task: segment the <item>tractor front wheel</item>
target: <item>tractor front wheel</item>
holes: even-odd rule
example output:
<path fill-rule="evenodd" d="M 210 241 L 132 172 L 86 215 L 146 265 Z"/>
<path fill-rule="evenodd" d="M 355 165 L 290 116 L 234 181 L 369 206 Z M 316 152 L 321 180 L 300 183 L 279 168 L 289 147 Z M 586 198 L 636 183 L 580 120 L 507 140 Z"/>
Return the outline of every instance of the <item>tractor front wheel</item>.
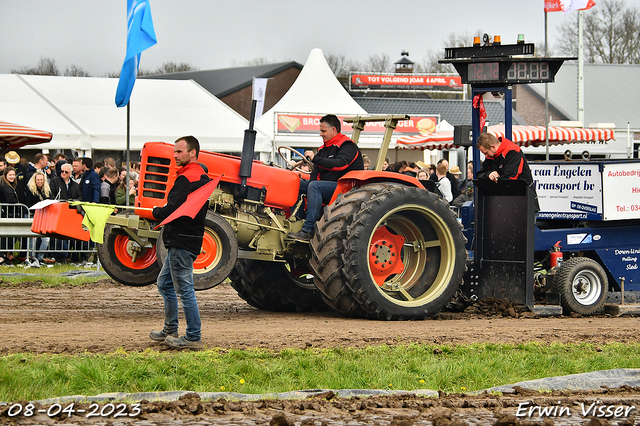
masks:
<path fill-rule="evenodd" d="M 104 244 L 97 244 L 97 252 L 100 263 L 107 274 L 116 281 L 128 286 L 133 286 L 137 287 L 149 285 L 155 282 L 160 271 L 160 268 L 157 262 L 156 245 L 151 246 L 141 247 L 127 236 L 119 233 L 112 233 L 113 229 L 117 231 L 118 226 L 110 224 L 106 224 L 104 234 Z"/>
<path fill-rule="evenodd" d="M 238 245 L 235 233 L 227 221 L 219 215 L 208 210 L 205 220 L 205 229 L 201 251 L 194 262 L 193 268 L 194 288 L 197 291 L 210 289 L 223 282 L 229 275 L 233 269 L 237 259 Z M 167 255 L 167 250 L 162 241 L 162 230 L 157 244 L 158 260 L 160 268 Z"/>

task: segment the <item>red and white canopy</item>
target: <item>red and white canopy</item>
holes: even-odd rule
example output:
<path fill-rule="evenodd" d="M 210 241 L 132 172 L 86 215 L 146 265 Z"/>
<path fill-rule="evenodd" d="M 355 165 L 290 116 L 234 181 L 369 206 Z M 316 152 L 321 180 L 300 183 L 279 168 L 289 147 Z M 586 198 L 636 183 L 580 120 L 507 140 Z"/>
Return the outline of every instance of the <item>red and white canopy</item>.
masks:
<path fill-rule="evenodd" d="M 553 145 L 582 142 L 599 141 L 606 141 L 614 139 L 614 133 L 613 129 L 589 129 L 579 128 L 549 127 L 549 143 Z M 414 136 L 398 138 L 396 145 L 397 148 L 406 149 L 415 149 L 444 150 L 459 147 L 453 143 L 453 132 L 438 132 L 423 136 Z M 514 125 L 512 128 L 512 141 L 520 146 L 539 146 L 545 144 L 545 126 L 528 126 Z M 505 125 L 496 125 L 488 127 L 488 132 L 498 137 L 504 137 L 505 129 Z"/>
<path fill-rule="evenodd" d="M 396 142 L 396 148 L 411 149 L 446 150 L 454 147 L 453 140 L 453 132 L 449 131 L 445 131 L 443 132 L 435 132 L 428 135 L 409 136 L 398 138 Z"/>
<path fill-rule="evenodd" d="M 51 141 L 53 135 L 49 132 L 43 131 L 20 125 L 2 121 L 0 121 L 0 145 L 4 145 L 4 148 L 14 150 L 27 145 L 43 143 Z"/>

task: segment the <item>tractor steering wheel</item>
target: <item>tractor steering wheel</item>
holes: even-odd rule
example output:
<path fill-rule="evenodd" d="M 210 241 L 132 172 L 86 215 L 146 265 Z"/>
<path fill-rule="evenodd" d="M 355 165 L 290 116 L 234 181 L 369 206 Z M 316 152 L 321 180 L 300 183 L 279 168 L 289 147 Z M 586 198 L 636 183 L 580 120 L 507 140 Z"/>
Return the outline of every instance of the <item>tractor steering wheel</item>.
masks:
<path fill-rule="evenodd" d="M 292 148 L 288 146 L 278 146 L 278 153 L 281 157 L 287 164 L 287 168 L 303 173 L 310 173 L 303 170 L 299 166 L 305 163 L 310 167 L 310 172 L 313 171 L 313 163 L 308 159 L 297 151 Z M 292 164 L 286 158 L 281 150 L 285 149 L 297 155 L 301 155 L 302 159 L 301 161 L 296 162 Z"/>

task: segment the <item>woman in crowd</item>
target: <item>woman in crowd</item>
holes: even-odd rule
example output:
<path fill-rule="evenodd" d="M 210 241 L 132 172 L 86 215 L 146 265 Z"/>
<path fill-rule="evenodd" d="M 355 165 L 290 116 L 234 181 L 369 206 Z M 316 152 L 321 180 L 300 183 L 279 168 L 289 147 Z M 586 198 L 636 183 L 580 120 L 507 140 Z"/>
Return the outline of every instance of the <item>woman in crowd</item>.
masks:
<path fill-rule="evenodd" d="M 115 192 L 115 203 L 121 206 L 126 204 L 126 193 L 125 189 L 126 185 L 126 179 L 124 179 L 117 188 Z M 128 192 L 129 198 L 129 205 L 133 207 L 135 202 L 135 197 L 137 193 L 137 189 L 136 186 L 137 182 L 134 178 L 133 174 L 131 172 L 129 182 L 129 188 Z"/>
<path fill-rule="evenodd" d="M 30 207 L 41 201 L 52 198 L 51 190 L 45 174 L 41 171 L 37 170 L 33 175 L 27 184 L 26 197 L 26 204 Z M 43 261 L 47 262 L 55 262 L 55 260 L 50 258 L 45 259 L 44 257 L 45 253 L 49 246 L 50 239 L 48 236 L 43 238 L 37 238 L 37 244 L 36 249 L 38 252 L 36 257 L 39 263 Z"/>
<path fill-rule="evenodd" d="M 0 183 L 0 202 L 6 204 L 19 204 L 19 199 L 17 189 L 16 171 L 14 167 L 10 166 L 7 166 L 4 171 Z M 3 216 L 4 217 L 15 217 L 13 209 L 7 209 Z M 21 217 L 21 214 L 16 216 Z"/>
<path fill-rule="evenodd" d="M 41 201 L 43 201 L 47 199 L 51 199 L 51 191 L 50 186 L 46 177 L 43 172 L 38 170 L 33 175 L 27 184 L 26 199 L 26 204 L 30 207 Z"/>
<path fill-rule="evenodd" d="M 0 179 L 0 203 L 4 204 L 8 204 L 2 207 L 2 217 L 12 218 L 17 217 L 22 217 L 22 207 L 17 205 L 19 203 L 19 199 L 17 191 L 17 186 L 16 171 L 14 167 L 10 166 L 6 166 L 4 171 Z M 13 253 L 3 251 L 13 246 L 15 242 L 14 238 L 0 237 L 2 243 L 0 248 L 3 252 L 0 256 L 0 264 L 8 264 L 12 262 L 14 258 Z"/>

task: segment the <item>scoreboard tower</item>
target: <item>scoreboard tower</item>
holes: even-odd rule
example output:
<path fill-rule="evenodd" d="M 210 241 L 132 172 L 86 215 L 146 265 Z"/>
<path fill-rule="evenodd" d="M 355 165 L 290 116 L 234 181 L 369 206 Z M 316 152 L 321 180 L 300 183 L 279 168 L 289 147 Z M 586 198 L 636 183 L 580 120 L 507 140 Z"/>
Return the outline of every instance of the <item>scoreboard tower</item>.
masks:
<path fill-rule="evenodd" d="M 544 83 L 553 83 L 556 74 L 565 60 L 578 59 L 573 57 L 534 57 L 535 45 L 531 43 L 524 43 L 523 37 L 517 44 L 503 45 L 499 42 L 499 36 L 495 36 L 492 44 L 481 45 L 477 36 L 472 47 L 445 48 L 445 57 L 437 62 L 452 64 L 461 77 L 462 83 L 471 85 L 472 97 L 489 92 L 504 92 L 505 110 L 505 135 L 511 140 L 512 124 L 512 85 L 517 84 Z M 479 108 L 472 108 L 472 135 L 473 147 L 481 131 L 480 127 Z M 480 164 L 479 152 L 473 148 L 474 168 Z M 488 35 L 483 38 L 488 42 Z"/>

